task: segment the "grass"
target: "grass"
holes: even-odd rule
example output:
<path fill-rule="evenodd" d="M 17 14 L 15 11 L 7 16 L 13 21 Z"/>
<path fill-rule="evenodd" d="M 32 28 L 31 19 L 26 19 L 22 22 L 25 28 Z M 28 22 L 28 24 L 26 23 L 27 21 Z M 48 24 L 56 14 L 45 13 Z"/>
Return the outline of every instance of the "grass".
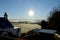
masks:
<path fill-rule="evenodd" d="M 37 24 L 16 24 L 13 26 L 18 27 L 22 28 L 21 29 L 21 33 L 26 33 L 31 30 L 36 28 L 41 29 L 41 26 Z"/>

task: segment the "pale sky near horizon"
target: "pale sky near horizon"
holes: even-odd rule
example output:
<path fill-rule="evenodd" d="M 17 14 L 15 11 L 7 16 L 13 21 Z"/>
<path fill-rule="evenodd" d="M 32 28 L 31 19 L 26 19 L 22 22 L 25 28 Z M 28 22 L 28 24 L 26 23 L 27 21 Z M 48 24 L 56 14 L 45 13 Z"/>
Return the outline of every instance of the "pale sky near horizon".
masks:
<path fill-rule="evenodd" d="M 0 0 L 0 17 L 4 15 L 4 12 L 7 12 L 9 19 L 47 19 L 49 15 L 49 12 L 55 7 L 59 6 L 60 4 L 60 0 Z M 34 12 L 33 18 L 32 16 L 31 18 L 28 14 L 29 9 L 30 10 L 33 10 Z"/>

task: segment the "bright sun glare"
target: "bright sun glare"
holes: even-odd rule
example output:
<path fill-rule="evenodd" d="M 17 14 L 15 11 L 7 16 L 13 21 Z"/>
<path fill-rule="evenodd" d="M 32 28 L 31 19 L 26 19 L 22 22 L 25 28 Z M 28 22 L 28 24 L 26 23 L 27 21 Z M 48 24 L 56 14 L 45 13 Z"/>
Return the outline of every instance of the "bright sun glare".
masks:
<path fill-rule="evenodd" d="M 28 13 L 29 16 L 33 16 L 34 15 L 34 11 L 32 10 L 31 9 Z"/>

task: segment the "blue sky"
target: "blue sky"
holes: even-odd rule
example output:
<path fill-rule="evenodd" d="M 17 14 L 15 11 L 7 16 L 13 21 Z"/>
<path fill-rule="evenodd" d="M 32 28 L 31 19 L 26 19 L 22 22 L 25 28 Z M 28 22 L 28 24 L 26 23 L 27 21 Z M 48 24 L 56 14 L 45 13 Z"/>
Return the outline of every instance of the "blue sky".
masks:
<path fill-rule="evenodd" d="M 55 7 L 59 6 L 60 2 L 60 0 L 0 0 L 0 16 L 3 16 L 5 11 L 6 12 L 7 12 L 9 19 L 47 19 L 48 15 L 49 17 L 49 12 Z M 28 12 L 31 8 L 34 12 L 34 16 L 32 17 L 31 18 L 28 14 Z"/>

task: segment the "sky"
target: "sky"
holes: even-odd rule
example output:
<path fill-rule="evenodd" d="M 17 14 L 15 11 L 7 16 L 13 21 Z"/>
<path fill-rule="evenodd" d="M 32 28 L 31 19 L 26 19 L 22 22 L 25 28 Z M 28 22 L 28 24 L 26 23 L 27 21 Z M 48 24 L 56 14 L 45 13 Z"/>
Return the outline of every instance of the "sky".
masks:
<path fill-rule="evenodd" d="M 47 19 L 49 15 L 49 12 L 55 7 L 59 6 L 60 4 L 60 0 L 0 0 L 0 17 L 4 15 L 5 12 L 7 12 L 9 20 L 10 19 Z M 34 12 L 34 15 L 32 17 L 28 15 L 28 11 L 31 10 L 35 11 Z"/>

